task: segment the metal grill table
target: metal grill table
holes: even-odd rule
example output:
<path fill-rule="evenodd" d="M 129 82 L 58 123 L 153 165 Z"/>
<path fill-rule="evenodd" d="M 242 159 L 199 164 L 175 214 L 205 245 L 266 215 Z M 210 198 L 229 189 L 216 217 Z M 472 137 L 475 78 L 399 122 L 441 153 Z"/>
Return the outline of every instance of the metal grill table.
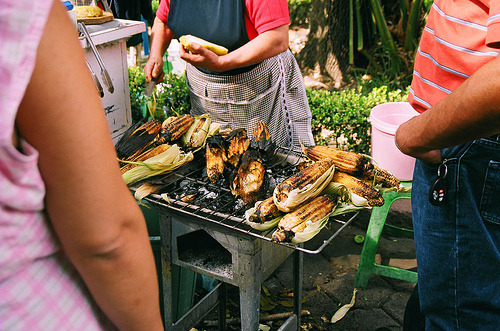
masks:
<path fill-rule="evenodd" d="M 167 325 L 173 324 L 173 329 L 186 330 L 189 323 L 203 317 L 204 313 L 208 313 L 207 308 L 211 309 L 218 299 L 224 289 L 218 288 L 208 295 L 212 297 L 203 299 L 212 303 L 193 315 L 195 319 L 189 318 L 184 322 L 181 318 L 176 324 L 172 323 L 171 301 L 172 295 L 171 277 L 170 272 L 172 263 L 238 287 L 240 291 L 241 321 L 243 330 L 257 330 L 259 322 L 260 290 L 261 284 L 292 252 L 289 248 L 249 236 L 243 235 L 237 232 L 215 226 L 209 226 L 189 217 L 160 211 L 160 226 L 163 254 L 164 298 L 165 316 Z"/>
<path fill-rule="evenodd" d="M 259 320 L 261 284 L 293 253 L 294 259 L 293 267 L 294 289 L 294 312 L 285 322 L 280 330 L 298 330 L 300 325 L 301 300 L 302 298 L 303 252 L 314 254 L 318 253 L 325 247 L 348 225 L 353 221 L 357 214 L 345 221 L 335 220 L 343 225 L 327 240 L 314 250 L 304 248 L 302 244 L 294 245 L 283 243 L 275 243 L 271 241 L 272 230 L 262 232 L 249 227 L 241 217 L 227 214 L 217 209 L 183 202 L 179 200 L 166 202 L 157 193 L 145 198 L 158 209 L 162 251 L 162 264 L 164 309 L 163 313 L 166 330 L 187 330 L 197 324 L 218 304 L 219 329 L 223 330 L 225 323 L 226 283 L 239 287 L 241 324 L 241 330 L 258 330 Z M 189 311 L 177 321 L 173 320 L 172 300 L 173 296 L 171 265 L 177 265 L 218 280 L 219 284 Z M 202 182 L 197 172 L 201 167 L 194 165 L 194 172 L 173 172 L 164 182 L 178 182 L 184 179 Z M 218 188 L 223 196 L 224 188 Z"/>

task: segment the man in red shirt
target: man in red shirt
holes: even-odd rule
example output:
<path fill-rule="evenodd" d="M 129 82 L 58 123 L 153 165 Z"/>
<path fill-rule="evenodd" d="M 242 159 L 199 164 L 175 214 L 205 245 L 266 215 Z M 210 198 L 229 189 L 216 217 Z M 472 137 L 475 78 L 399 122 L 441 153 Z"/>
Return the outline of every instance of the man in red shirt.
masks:
<path fill-rule="evenodd" d="M 468 0 L 447 1 L 435 0 L 420 41 L 409 98 L 410 103 L 422 114 L 401 125 L 396 133 L 396 144 L 402 152 L 417 158 L 413 180 L 412 207 L 418 270 L 418 290 L 421 312 L 425 315 L 425 329 L 466 330 L 480 330 L 497 329 L 500 318 L 500 101 L 500 60 L 498 56 L 500 44 L 500 2 L 491 0 L 472 1 Z"/>

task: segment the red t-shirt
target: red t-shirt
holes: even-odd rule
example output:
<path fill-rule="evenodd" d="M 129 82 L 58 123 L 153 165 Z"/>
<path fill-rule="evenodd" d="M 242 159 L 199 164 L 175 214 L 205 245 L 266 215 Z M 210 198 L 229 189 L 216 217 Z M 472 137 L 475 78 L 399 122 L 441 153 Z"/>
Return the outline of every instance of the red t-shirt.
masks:
<path fill-rule="evenodd" d="M 245 0 L 245 24 L 249 40 L 251 40 L 261 33 L 290 23 L 287 0 Z M 162 0 L 157 10 L 156 15 L 161 21 L 166 22 L 167 20 L 170 0 Z"/>
<path fill-rule="evenodd" d="M 476 1 L 466 0 L 435 0 L 428 17 L 427 23 L 422 35 L 415 61 L 413 77 L 408 100 L 417 111 L 421 112 L 435 105 L 451 93 L 465 80 L 483 65 L 498 56 L 498 48 L 500 48 L 500 1 L 494 0 L 480 0 Z"/>

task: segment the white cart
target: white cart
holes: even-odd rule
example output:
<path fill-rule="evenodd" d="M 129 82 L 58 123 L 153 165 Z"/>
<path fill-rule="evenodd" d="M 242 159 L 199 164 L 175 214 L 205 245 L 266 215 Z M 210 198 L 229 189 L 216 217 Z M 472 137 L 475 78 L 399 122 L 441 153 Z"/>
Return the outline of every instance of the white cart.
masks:
<path fill-rule="evenodd" d="M 93 52 L 90 44 L 84 36 L 80 36 L 80 42 L 86 53 L 86 58 L 90 66 L 96 75 L 102 86 L 104 95 L 101 99 L 107 118 L 114 144 L 115 144 L 127 128 L 132 124 L 130 100 L 129 80 L 128 75 L 126 40 L 131 36 L 146 31 L 146 26 L 145 22 L 120 19 L 115 19 L 111 21 L 96 25 L 86 25 L 87 29 L 94 44 L 110 77 L 113 88 L 112 94 L 103 82 L 103 78 L 101 74 L 101 67 Z"/>

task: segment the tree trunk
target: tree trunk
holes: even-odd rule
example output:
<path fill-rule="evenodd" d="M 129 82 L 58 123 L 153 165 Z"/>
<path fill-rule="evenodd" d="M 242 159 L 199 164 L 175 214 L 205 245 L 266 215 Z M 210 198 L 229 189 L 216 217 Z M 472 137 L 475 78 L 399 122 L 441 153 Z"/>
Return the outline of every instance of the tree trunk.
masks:
<path fill-rule="evenodd" d="M 312 7 L 310 19 L 310 29 L 307 43 L 297 56 L 298 63 L 305 72 L 310 71 L 318 73 L 333 81 L 334 88 L 339 88 L 346 79 L 346 74 L 349 64 L 349 0 L 312 0 Z"/>

